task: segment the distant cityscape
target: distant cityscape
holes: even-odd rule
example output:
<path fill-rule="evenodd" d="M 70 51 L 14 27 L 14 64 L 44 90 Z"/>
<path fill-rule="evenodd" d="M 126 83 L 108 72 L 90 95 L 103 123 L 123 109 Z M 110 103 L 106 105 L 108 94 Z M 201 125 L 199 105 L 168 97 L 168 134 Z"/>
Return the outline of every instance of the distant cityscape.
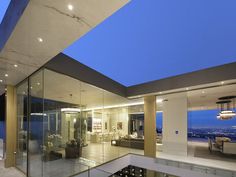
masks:
<path fill-rule="evenodd" d="M 204 142 L 208 141 L 208 138 L 223 137 L 227 137 L 231 139 L 232 141 L 236 141 L 236 118 L 235 118 L 228 120 L 220 120 L 216 118 L 217 113 L 218 115 L 218 110 L 216 109 L 212 109 L 214 110 L 207 110 L 189 111 L 188 114 L 188 140 L 191 141 L 204 141 Z M 157 129 L 157 133 L 162 133 L 162 124 L 163 122 L 162 113 L 157 113 L 156 125 Z"/>
<path fill-rule="evenodd" d="M 231 139 L 232 141 L 236 141 L 236 128 L 189 128 L 188 131 L 188 137 L 189 141 L 206 141 L 209 139 L 207 138 L 223 137 L 227 137 Z"/>

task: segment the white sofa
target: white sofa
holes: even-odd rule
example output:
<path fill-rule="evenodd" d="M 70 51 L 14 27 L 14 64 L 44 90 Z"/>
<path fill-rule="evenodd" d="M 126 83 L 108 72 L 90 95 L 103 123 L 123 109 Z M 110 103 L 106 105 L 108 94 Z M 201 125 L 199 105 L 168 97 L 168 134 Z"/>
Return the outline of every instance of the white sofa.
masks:
<path fill-rule="evenodd" d="M 227 154 L 236 154 L 236 142 L 224 142 L 223 144 L 222 153 Z"/>

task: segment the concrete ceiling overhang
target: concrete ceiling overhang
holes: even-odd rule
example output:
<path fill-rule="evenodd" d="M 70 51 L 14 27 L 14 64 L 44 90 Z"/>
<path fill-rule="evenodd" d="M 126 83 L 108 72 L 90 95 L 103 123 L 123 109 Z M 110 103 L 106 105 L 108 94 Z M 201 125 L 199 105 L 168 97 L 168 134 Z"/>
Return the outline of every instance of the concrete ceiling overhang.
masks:
<path fill-rule="evenodd" d="M 62 53 L 60 53 L 47 63 L 43 66 L 51 70 L 67 75 L 71 77 L 93 85 L 124 97 L 133 98 L 137 98 L 148 95 L 156 95 L 173 93 L 182 92 L 186 92 L 187 87 L 189 92 L 191 90 L 196 90 L 204 88 L 212 88 L 220 85 L 223 80 L 225 84 L 230 85 L 236 83 L 236 62 L 219 66 L 188 73 L 166 78 L 128 87 L 125 86 L 92 69 L 85 65 Z"/>
<path fill-rule="evenodd" d="M 12 22 L 13 25 L 7 25 L 7 22 L 3 23 L 0 28 L 0 37 L 5 45 L 1 50 L 0 57 L 0 80 L 4 80 L 0 85 L 15 85 L 24 79 L 38 69 L 68 46 L 78 39 L 130 1 L 126 0 L 69 0 L 62 0 L 58 1 L 52 0 L 30 0 L 27 6 L 19 6 L 19 1 L 13 0 L 9 6 L 13 8 L 8 9 L 6 16 L 4 18 L 5 21 Z M 18 17 L 19 19 L 16 25 L 15 24 Z M 9 77 L 4 77 L 6 73 Z M 19 67 L 14 67 L 15 64 Z M 7 40 L 6 37 L 10 37 Z"/>

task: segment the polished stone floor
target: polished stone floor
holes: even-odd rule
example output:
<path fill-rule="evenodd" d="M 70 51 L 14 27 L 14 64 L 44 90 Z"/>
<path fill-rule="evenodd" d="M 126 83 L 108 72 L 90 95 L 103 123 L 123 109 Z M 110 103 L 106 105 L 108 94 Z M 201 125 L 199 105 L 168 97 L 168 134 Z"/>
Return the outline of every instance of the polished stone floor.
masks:
<path fill-rule="evenodd" d="M 0 160 L 0 177 L 24 177 L 26 176 L 15 168 L 11 167 L 12 168 L 4 168 L 4 161 L 2 160 Z"/>

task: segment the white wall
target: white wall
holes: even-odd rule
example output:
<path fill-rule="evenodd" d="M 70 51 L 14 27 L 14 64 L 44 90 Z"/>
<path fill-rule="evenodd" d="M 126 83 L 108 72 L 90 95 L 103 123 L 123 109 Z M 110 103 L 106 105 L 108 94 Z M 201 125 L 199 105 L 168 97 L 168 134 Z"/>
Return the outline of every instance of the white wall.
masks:
<path fill-rule="evenodd" d="M 186 93 L 182 93 L 178 94 L 169 95 L 167 98 L 168 101 L 163 102 L 163 152 L 166 153 L 178 155 L 186 155 L 187 157 L 187 98 Z"/>
<path fill-rule="evenodd" d="M 116 108 L 118 109 L 108 110 L 109 112 L 109 116 L 110 120 L 108 121 L 110 125 L 109 124 L 110 130 L 111 133 L 112 131 L 112 126 L 115 126 L 116 128 L 116 132 L 119 132 L 119 135 L 122 136 L 128 135 L 128 119 L 129 121 L 128 109 L 126 108 Z M 121 130 L 117 130 L 117 124 L 118 122 L 122 122 L 122 128 Z"/>

